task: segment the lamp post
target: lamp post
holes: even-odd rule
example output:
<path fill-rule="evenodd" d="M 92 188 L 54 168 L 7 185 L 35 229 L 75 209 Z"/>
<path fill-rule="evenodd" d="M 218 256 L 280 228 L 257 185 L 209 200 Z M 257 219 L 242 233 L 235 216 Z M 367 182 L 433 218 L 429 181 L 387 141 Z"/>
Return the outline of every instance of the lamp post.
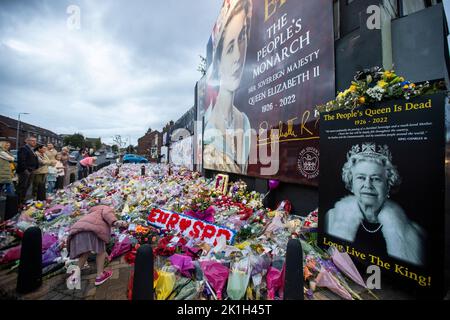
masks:
<path fill-rule="evenodd" d="M 19 148 L 19 140 L 20 124 L 20 117 L 22 114 L 24 115 L 28 115 L 29 113 L 19 113 L 18 116 L 17 132 L 16 141 L 16 150 L 20 149 Z"/>

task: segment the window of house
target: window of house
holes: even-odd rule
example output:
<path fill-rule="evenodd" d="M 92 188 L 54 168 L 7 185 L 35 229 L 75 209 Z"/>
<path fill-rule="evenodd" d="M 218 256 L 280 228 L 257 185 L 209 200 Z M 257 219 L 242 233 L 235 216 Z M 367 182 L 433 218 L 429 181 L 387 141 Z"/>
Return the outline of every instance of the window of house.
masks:
<path fill-rule="evenodd" d="M 335 40 L 339 39 L 340 37 L 340 14 L 339 1 L 334 1 L 334 9 L 333 7 L 334 15 L 334 34 Z"/>
<path fill-rule="evenodd" d="M 392 19 L 398 17 L 399 15 L 398 4 L 398 0 L 384 0 L 383 3 L 383 5 L 388 14 L 390 15 Z"/>
<path fill-rule="evenodd" d="M 426 8 L 425 0 L 409 0 L 405 1 L 403 0 L 403 15 L 408 15 Z"/>
<path fill-rule="evenodd" d="M 417 12 L 426 8 L 427 7 L 435 5 L 439 3 L 442 3 L 442 0 L 402 0 L 403 14 L 404 15 L 408 15 Z"/>

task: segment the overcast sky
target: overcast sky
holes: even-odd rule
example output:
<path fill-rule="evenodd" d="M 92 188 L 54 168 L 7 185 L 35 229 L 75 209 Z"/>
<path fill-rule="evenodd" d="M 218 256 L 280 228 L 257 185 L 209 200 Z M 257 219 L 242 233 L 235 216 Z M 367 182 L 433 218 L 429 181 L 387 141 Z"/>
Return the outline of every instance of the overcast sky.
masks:
<path fill-rule="evenodd" d="M 56 1 L 52 0 L 30 1 L 0 0 L 0 114 L 13 118 L 20 112 L 30 112 L 22 117 L 23 121 L 49 129 L 59 134 L 68 134 L 80 132 L 89 137 L 101 137 L 104 142 L 111 143 L 113 135 L 118 134 L 136 144 L 138 138 L 144 135 L 149 128 L 160 130 L 170 120 L 176 120 L 194 104 L 194 85 L 201 76 L 197 69 L 200 60 L 199 55 L 204 55 L 212 27 L 218 15 L 222 0 L 115 0 Z M 74 22 L 74 15 L 66 13 L 69 5 L 77 5 L 80 9 L 80 30 L 68 28 L 67 21 Z"/>

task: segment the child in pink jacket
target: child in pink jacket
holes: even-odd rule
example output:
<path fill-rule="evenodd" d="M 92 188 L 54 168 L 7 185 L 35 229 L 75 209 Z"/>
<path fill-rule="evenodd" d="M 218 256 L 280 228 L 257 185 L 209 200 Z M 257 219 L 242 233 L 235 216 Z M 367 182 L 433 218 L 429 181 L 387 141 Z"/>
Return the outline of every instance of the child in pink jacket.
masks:
<path fill-rule="evenodd" d="M 100 285 L 109 279 L 113 275 L 111 270 L 104 271 L 104 265 L 106 257 L 106 243 L 109 243 L 111 235 L 111 227 L 116 226 L 126 226 L 126 222 L 117 219 L 112 208 L 104 205 L 100 205 L 91 208 L 88 214 L 80 219 L 70 228 L 68 240 L 67 241 L 71 259 L 79 259 L 78 265 L 81 269 L 86 262 L 91 252 L 96 253 L 97 276 L 95 280 L 95 285 Z"/>

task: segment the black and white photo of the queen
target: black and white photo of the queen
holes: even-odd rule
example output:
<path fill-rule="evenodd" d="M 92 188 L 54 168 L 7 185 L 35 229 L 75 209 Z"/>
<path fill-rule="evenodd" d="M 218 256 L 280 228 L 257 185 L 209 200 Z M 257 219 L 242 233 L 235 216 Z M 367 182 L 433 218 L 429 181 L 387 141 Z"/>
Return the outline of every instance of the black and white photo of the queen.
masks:
<path fill-rule="evenodd" d="M 364 143 L 360 145 L 353 145 L 347 156 L 347 160 L 342 169 L 342 179 L 346 188 L 353 194 L 343 198 L 336 203 L 332 209 L 328 211 L 325 217 L 325 232 L 332 236 L 352 243 L 356 245 L 364 245 L 370 254 L 382 256 L 388 255 L 394 258 L 419 266 L 424 265 L 425 259 L 424 247 L 426 235 L 422 227 L 410 219 L 401 207 L 389 198 L 392 190 L 401 185 L 401 179 L 397 168 L 393 165 L 391 153 L 386 145 L 381 146 L 374 143 Z"/>

